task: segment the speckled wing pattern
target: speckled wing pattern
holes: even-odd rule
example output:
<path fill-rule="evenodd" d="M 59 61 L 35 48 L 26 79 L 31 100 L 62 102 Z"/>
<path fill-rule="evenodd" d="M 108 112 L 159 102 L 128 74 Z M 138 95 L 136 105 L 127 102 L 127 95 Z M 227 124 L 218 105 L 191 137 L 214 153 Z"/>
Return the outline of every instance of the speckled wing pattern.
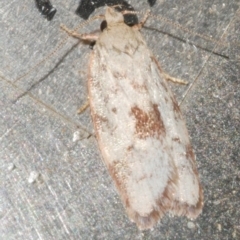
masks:
<path fill-rule="evenodd" d="M 107 23 L 107 27 L 100 35 L 94 47 L 90 60 L 88 86 L 91 112 L 98 144 L 104 161 L 114 181 L 130 219 L 135 222 L 140 229 L 152 228 L 165 213 L 169 212 L 175 215 L 184 215 L 190 218 L 195 218 L 201 213 L 203 204 L 203 195 L 196 167 L 194 154 L 190 142 L 186 126 L 178 105 L 163 76 L 162 71 L 137 28 L 132 28 L 124 24 L 122 14 L 114 11 L 112 8 L 108 8 L 105 16 Z"/>

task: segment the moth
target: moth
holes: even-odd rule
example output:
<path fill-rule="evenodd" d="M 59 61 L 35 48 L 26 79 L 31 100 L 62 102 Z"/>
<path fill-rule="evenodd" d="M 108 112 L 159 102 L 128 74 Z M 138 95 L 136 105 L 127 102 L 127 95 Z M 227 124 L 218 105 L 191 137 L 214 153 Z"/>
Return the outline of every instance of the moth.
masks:
<path fill-rule="evenodd" d="M 165 79 L 165 75 L 154 56 L 148 47 L 139 30 L 141 24 L 130 27 L 124 23 L 123 14 L 112 8 L 107 8 L 105 15 L 106 27 L 98 37 L 90 35 L 80 35 L 74 32 L 70 33 L 85 40 L 96 40 L 89 62 L 88 81 L 88 92 L 92 119 L 99 148 L 104 162 L 115 184 L 130 219 L 142 230 L 151 228 L 167 213 L 180 216 L 186 216 L 194 219 L 201 213 L 203 205 L 203 191 L 200 183 L 193 151 L 186 126 L 180 109 Z"/>

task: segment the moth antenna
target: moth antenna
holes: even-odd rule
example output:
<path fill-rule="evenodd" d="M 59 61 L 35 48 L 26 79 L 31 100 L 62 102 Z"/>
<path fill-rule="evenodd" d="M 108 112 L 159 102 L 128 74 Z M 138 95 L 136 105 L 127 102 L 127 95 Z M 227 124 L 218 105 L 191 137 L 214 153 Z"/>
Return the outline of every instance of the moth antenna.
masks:
<path fill-rule="evenodd" d="M 137 11 L 126 10 L 122 11 L 123 16 L 124 15 L 129 14 L 138 15 L 136 14 L 142 15 L 146 14 L 146 11 Z"/>
<path fill-rule="evenodd" d="M 45 57 L 39 62 L 32 67 L 25 73 L 16 79 L 14 82 L 15 83 L 17 82 L 28 75 L 42 64 L 52 57 L 58 53 L 58 52 L 64 45 L 71 36 L 67 35 L 58 45 L 52 52 Z M 95 21 L 93 20 L 104 18 L 104 15 L 99 15 L 91 18 L 78 25 L 78 26 L 73 29 L 73 31 L 77 31 L 83 27 L 91 22 Z"/>
<path fill-rule="evenodd" d="M 218 45 L 226 46 L 229 45 L 225 42 L 219 41 L 210 37 L 206 35 L 200 34 L 189 29 L 185 27 L 178 23 L 174 22 L 169 19 L 165 17 L 160 15 L 156 15 L 152 14 L 149 12 L 147 16 L 157 20 L 162 21 L 179 29 L 180 29 L 185 32 L 192 34 L 193 36 L 197 36 L 203 39 L 214 43 Z M 135 14 L 146 15 L 146 10 L 145 12 L 141 11 L 132 11 L 126 10 L 122 12 L 123 15 L 128 14 Z"/>
<path fill-rule="evenodd" d="M 150 12 L 152 11 L 148 10 L 147 10 L 144 15 L 142 20 L 141 21 L 138 25 L 138 28 L 141 29 L 147 20 L 150 15 Z"/>
<path fill-rule="evenodd" d="M 218 45 L 227 46 L 227 43 L 219 41 L 210 37 L 206 35 L 200 34 L 185 27 L 178 23 L 174 22 L 167 18 L 163 16 L 159 15 L 150 14 L 148 15 L 154 19 L 155 19 L 166 22 L 166 23 L 175 27 L 182 30 L 183 31 L 192 34 L 193 36 L 197 36 L 205 40 L 218 44 Z"/>

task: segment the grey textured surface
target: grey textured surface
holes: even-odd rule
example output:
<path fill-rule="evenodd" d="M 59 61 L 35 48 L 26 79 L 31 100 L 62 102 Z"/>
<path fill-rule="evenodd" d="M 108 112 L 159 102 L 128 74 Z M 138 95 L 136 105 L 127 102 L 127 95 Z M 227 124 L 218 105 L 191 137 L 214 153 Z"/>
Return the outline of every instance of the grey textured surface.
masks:
<path fill-rule="evenodd" d="M 88 56 L 91 51 L 87 45 L 77 44 L 77 39 L 72 39 L 49 60 L 18 81 L 14 81 L 52 51 L 57 44 L 67 35 L 59 29 L 60 22 L 73 28 L 82 20 L 74 14 L 78 1 L 68 0 L 51 2 L 59 9 L 53 20 L 49 22 L 42 18 L 34 5 L 34 1 L 24 0 L 1 0 L 0 5 L 0 186 L 0 239 L 146 239 L 240 239 L 240 212 L 239 207 L 240 189 L 240 114 L 239 69 L 240 16 L 238 0 L 228 1 L 166 1 L 158 0 L 151 12 L 160 14 L 194 31 L 220 40 L 222 44 L 207 41 L 166 23 L 150 19 L 147 23 L 148 28 L 142 29 L 149 45 L 165 70 L 170 74 L 188 81 L 190 86 L 172 86 L 185 117 L 197 158 L 197 162 L 205 197 L 205 205 L 202 213 L 197 220 L 192 222 L 184 217 L 164 217 L 152 231 L 139 232 L 134 224 L 130 222 L 101 159 L 94 136 L 87 138 L 89 132 L 93 132 L 89 109 L 79 116 L 75 113 L 87 98 L 87 76 Z M 136 9 L 145 10 L 149 8 L 147 1 L 130 1 Z M 83 33 L 99 28 L 99 22 L 95 22 L 79 30 Z M 222 55 L 213 54 L 211 50 Z"/>

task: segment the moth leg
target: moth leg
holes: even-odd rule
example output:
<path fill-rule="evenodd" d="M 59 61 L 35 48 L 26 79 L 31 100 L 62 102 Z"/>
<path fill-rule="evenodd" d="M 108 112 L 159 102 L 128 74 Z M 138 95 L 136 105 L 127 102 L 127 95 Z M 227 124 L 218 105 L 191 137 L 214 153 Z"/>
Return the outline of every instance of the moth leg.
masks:
<path fill-rule="evenodd" d="M 69 34 L 71 36 L 77 38 L 81 40 L 88 41 L 96 41 L 98 39 L 98 35 L 94 34 L 80 34 L 75 31 L 68 28 L 66 26 L 61 24 L 60 26 L 62 30 L 63 30 Z"/>
<path fill-rule="evenodd" d="M 172 81 L 172 82 L 186 85 L 189 83 L 181 79 L 173 77 L 168 74 L 164 72 L 161 73 L 163 74 L 165 79 L 168 81 Z"/>
<path fill-rule="evenodd" d="M 89 100 L 88 100 L 78 109 L 77 113 L 80 114 L 86 110 L 89 106 Z"/>

